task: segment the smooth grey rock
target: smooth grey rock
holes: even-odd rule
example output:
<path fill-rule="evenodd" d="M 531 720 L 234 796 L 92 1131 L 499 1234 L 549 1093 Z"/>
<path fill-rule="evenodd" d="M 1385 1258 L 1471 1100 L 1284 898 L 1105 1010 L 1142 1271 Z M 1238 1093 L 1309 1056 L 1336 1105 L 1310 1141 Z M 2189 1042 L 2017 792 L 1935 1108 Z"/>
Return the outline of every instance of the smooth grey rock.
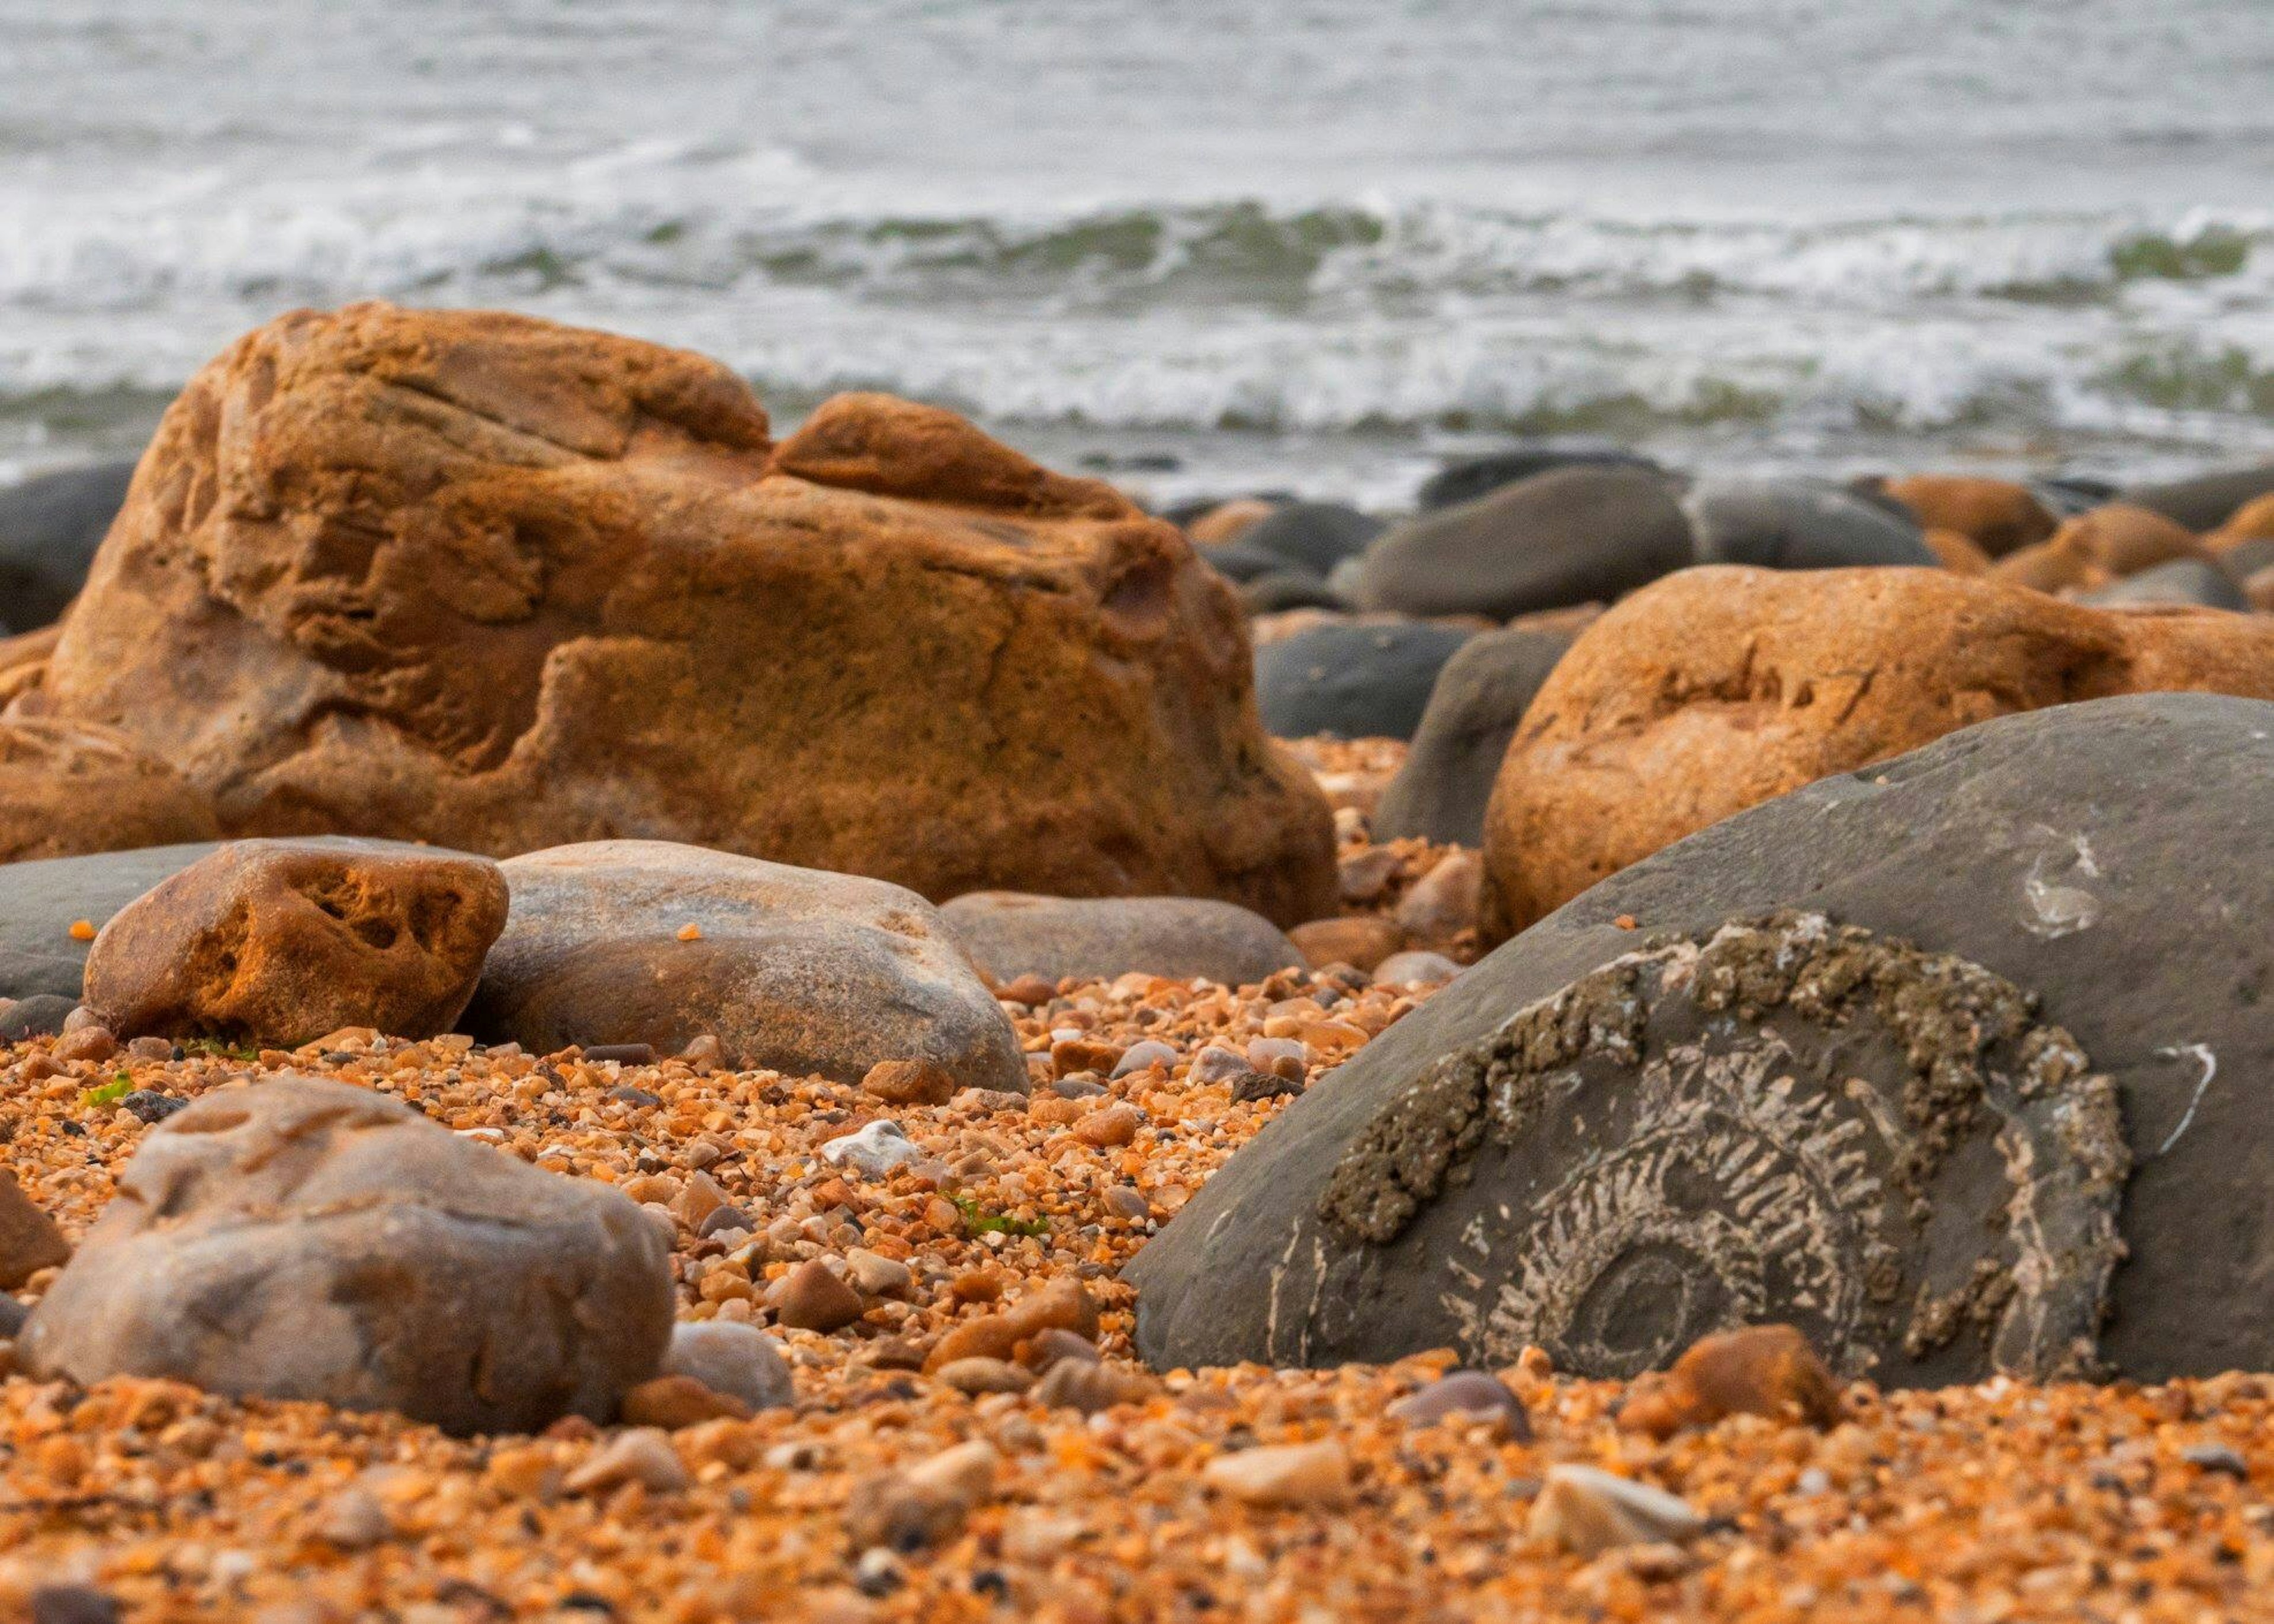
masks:
<path fill-rule="evenodd" d="M 1452 655 L 1439 674 L 1405 761 L 1384 791 L 1371 824 L 1377 840 L 1414 836 L 1472 846 L 1481 846 L 1485 815 L 1495 776 L 1526 708 L 1575 638 L 1571 634 L 1518 628 L 1476 635 Z"/>
<path fill-rule="evenodd" d="M 1614 444 L 1536 441 L 1449 462 L 1423 483 L 1416 495 L 1417 508 L 1425 512 L 1460 505 L 1539 474 L 1572 467 L 1626 467 L 1664 472 L 1653 461 Z"/>
<path fill-rule="evenodd" d="M 1904 1386 L 2109 1367 L 2142 1380 L 2274 1366 L 2274 1099 L 2256 1081 L 2274 1071 L 2274 703 L 2208 695 L 2142 695 L 2011 715 L 1738 814 L 1621 871 L 1516 937 L 1363 1049 L 1237 1154 L 1135 1261 L 1141 1351 L 1159 1366 L 1381 1361 L 1447 1344 L 1488 1366 L 1537 1342 L 1575 1373 L 1609 1374 L 1665 1363 L 1701 1335 L 1742 1322 L 1792 1321 L 1837 1368 Z M 1790 923 L 1714 940 L 1724 926 L 1781 910 L 1865 931 L 1859 982 L 1818 972 L 1803 995 L 1779 978 L 1820 958 Z"/>
<path fill-rule="evenodd" d="M 811 870 L 672 842 L 620 840 L 569 845 L 512 858 L 502 864 L 512 901 L 506 929 L 490 951 L 466 1026 L 486 1041 L 513 1041 L 538 1054 L 576 1043 L 649 1043 L 657 1053 L 680 1054 L 697 1035 L 714 1034 L 731 1064 L 855 1083 L 884 1059 L 929 1060 L 946 1069 L 960 1086 L 1023 1093 L 1028 1079 L 1015 1030 L 965 958 L 937 910 L 914 891 L 875 879 Z"/>
<path fill-rule="evenodd" d="M 1255 650 L 1256 701 L 1266 729 L 1278 738 L 1299 738 L 1324 733 L 1345 739 L 1368 737 L 1411 738 L 1422 718 L 1441 668 L 1475 632 L 1418 621 L 1404 623 L 1355 622 L 1317 625 Z"/>
<path fill-rule="evenodd" d="M 2072 518 L 2117 500 L 2120 487 L 2112 482 L 2083 476 L 2057 474 L 2023 482 L 2040 504 L 2058 519 Z"/>
<path fill-rule="evenodd" d="M 2200 559 L 2178 559 L 2140 571 L 2084 596 L 2082 601 L 2095 605 L 2179 604 L 2248 613 L 2252 605 L 2239 583 L 2225 568 Z"/>
<path fill-rule="evenodd" d="M 1811 569 L 1876 565 L 1938 567 L 1917 524 L 1883 503 L 1837 485 L 1795 479 L 1713 479 L 1699 481 L 1682 500 L 1698 538 L 1698 561 L 1789 569 Z"/>
<path fill-rule="evenodd" d="M 1348 605 L 1339 593 L 1321 578 L 1297 569 L 1280 569 L 1253 578 L 1240 586 L 1239 594 L 1244 609 L 1252 615 L 1299 608 L 1347 609 Z"/>
<path fill-rule="evenodd" d="M 2251 538 L 2223 549 L 2218 555 L 2219 564 L 2236 580 L 2246 582 L 2258 572 L 2274 568 L 2274 538 Z"/>
<path fill-rule="evenodd" d="M 1427 950 L 1405 950 L 1385 958 L 1375 967 L 1370 979 L 1377 985 L 1439 985 L 1450 981 L 1462 973 L 1462 966 L 1444 955 Z"/>
<path fill-rule="evenodd" d="M 1357 556 L 1387 528 L 1382 520 L 1340 504 L 1306 501 L 1285 503 L 1239 535 L 1239 545 L 1277 556 L 1301 572 L 1322 578 L 1343 560 Z"/>
<path fill-rule="evenodd" d="M 1259 914 L 1222 900 L 1176 897 L 1071 898 L 989 891 L 952 898 L 940 910 L 951 931 L 977 966 L 999 985 L 1032 973 L 1053 982 L 1067 978 L 1109 981 L 1124 974 L 1139 972 L 1176 979 L 1201 977 L 1232 987 L 1259 982 L 1280 969 L 1303 966 L 1303 957 L 1283 931 Z"/>
<path fill-rule="evenodd" d="M 556 1176 L 454 1133 L 373 1089 L 290 1075 L 248 1087 L 215 1090 L 147 1132 L 99 1221 L 34 1312 L 17 1348 L 26 1369 L 90 1385 L 117 1373 L 177 1380 L 231 1395 L 318 1401 L 352 1410 L 392 1410 L 456 1432 L 534 1431 L 568 1412 L 608 1421 L 623 1391 L 652 1375 L 669 1340 L 674 1304 L 666 1238 L 636 1206 L 606 1184 Z"/>
<path fill-rule="evenodd" d="M 82 995 L 84 966 L 93 943 L 72 938 L 71 925 L 85 919 L 99 931 L 117 913 L 162 882 L 222 848 L 226 842 L 194 842 L 71 857 L 0 864 L 0 997 L 27 998 L 46 993 L 77 1002 Z M 296 844 L 448 855 L 447 848 L 350 837 L 296 837 Z"/>
<path fill-rule="evenodd" d="M 1194 550 L 1201 560 L 1235 584 L 1245 584 L 1288 571 L 1289 560 L 1279 554 L 1252 546 L 1244 537 L 1216 545 L 1196 546 Z"/>
<path fill-rule="evenodd" d="M 77 999 L 41 992 L 11 1001 L 5 1010 L 0 1010 L 0 1043 L 13 1043 L 31 1037 L 58 1035 L 64 1030 L 64 1023 L 79 1006 Z"/>
<path fill-rule="evenodd" d="M 792 1376 L 777 1340 L 752 1326 L 727 1320 L 681 1321 L 674 1325 L 658 1374 L 691 1377 L 715 1391 L 739 1399 L 755 1410 L 784 1406 L 795 1401 Z"/>
<path fill-rule="evenodd" d="M 121 507 L 135 466 L 131 461 L 98 464 L 39 476 L 0 492 L 0 618 L 11 630 L 22 632 L 54 622 L 80 590 L 94 554 Z"/>
<path fill-rule="evenodd" d="M 1607 602 L 1694 560 L 1691 530 L 1667 477 L 1645 469 L 1618 466 L 1564 468 L 1528 477 L 1471 502 L 1424 514 L 1388 531 L 1360 557 L 1331 575 L 1329 582 L 1362 609 L 1420 615 L 1480 613 L 1502 620 L 1522 613 L 1591 601 Z"/>
<path fill-rule="evenodd" d="M 2203 532 L 2218 529 L 2240 508 L 2260 496 L 2274 492 L 2274 462 L 2248 468 L 2213 470 L 2186 478 L 2127 486 L 2118 500 L 2157 511 L 2193 530 Z"/>

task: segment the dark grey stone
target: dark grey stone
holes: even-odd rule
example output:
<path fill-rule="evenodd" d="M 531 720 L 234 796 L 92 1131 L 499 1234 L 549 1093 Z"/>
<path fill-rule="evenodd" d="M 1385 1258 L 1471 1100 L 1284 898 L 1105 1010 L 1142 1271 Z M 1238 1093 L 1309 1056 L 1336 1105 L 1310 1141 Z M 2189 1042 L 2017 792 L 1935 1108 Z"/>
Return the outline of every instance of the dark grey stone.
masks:
<path fill-rule="evenodd" d="M 2274 538 L 2251 538 L 2224 549 L 2219 555 L 2219 561 L 2234 578 L 2246 582 L 2255 574 L 2274 567 Z"/>
<path fill-rule="evenodd" d="M 1449 462 L 1424 482 L 1416 495 L 1417 507 L 1424 512 L 1460 505 L 1539 474 L 1571 467 L 1627 467 L 1663 472 L 1651 459 L 1609 443 L 1583 444 L 1536 441 Z"/>
<path fill-rule="evenodd" d="M 61 1033 L 64 1022 L 79 1004 L 78 997 L 39 993 L 22 997 L 0 1015 L 0 1043 L 11 1043 L 36 1036 L 53 1036 Z"/>
<path fill-rule="evenodd" d="M 1823 483 L 1794 479 L 1716 479 L 1701 481 L 1684 496 L 1683 505 L 1696 530 L 1698 561 L 1793 569 L 1875 566 L 1937 567 L 1917 523 L 1890 509 L 1893 500 Z"/>
<path fill-rule="evenodd" d="M 135 464 L 125 462 L 97 464 L 36 477 L 0 492 L 0 616 L 17 632 L 52 623 L 79 590 L 95 553 L 122 505 Z"/>
<path fill-rule="evenodd" d="M 89 943 L 71 936 L 72 924 L 85 919 L 99 930 L 114 914 L 150 890 L 227 843 L 198 842 L 0 865 L 0 996 L 24 998 L 44 993 L 79 1000 Z M 316 844 L 438 853 L 443 849 L 399 842 L 328 836 L 312 838 Z"/>
<path fill-rule="evenodd" d="M 1411 738 L 1419 726 L 1441 667 L 1474 633 L 1425 622 L 1403 623 L 1339 623 L 1317 626 L 1255 650 L 1255 684 L 1258 706 L 1266 729 L 1278 738 L 1299 738 L 1324 733 L 1343 738 L 1376 737 Z"/>
<path fill-rule="evenodd" d="M 2274 492 L 2274 462 L 2248 468 L 2210 471 L 2187 478 L 2130 486 L 2122 491 L 2120 500 L 2150 508 L 2195 531 L 2207 531 L 2218 528 L 2238 509 L 2260 496 Z"/>
<path fill-rule="evenodd" d="M 1321 578 L 1297 569 L 1283 569 L 1258 576 L 1240 586 L 1239 594 L 1244 607 L 1251 614 L 1275 613 L 1291 609 L 1313 607 L 1342 610 L 1349 607 L 1344 599 Z"/>
<path fill-rule="evenodd" d="M 1198 557 L 1227 579 L 1239 585 L 1288 570 L 1288 561 L 1283 556 L 1250 545 L 1244 538 L 1218 545 L 1195 547 Z"/>
<path fill-rule="evenodd" d="M 1274 554 L 1304 572 L 1322 577 L 1344 560 L 1357 556 L 1387 528 L 1382 520 L 1337 503 L 1293 502 L 1281 506 L 1238 537 L 1239 545 Z"/>
<path fill-rule="evenodd" d="M 1499 767 L 1525 709 L 1575 638 L 1571 634 L 1518 628 L 1477 635 L 1457 650 L 1441 671 L 1404 763 L 1382 795 L 1371 825 L 1377 840 L 1414 836 L 1472 846 L 1480 845 L 1486 809 Z"/>
<path fill-rule="evenodd" d="M 1698 1335 L 1741 1320 L 1796 1322 L 1834 1365 L 1899 1386 L 2109 1368 L 2143 1380 L 2274 1366 L 2274 1096 L 2257 1085 L 2274 1067 L 2274 703 L 2204 695 L 2144 695 L 2006 717 L 1739 814 L 1613 876 L 1511 941 L 1321 1081 L 1239 1151 L 1135 1261 L 1141 1351 L 1159 1365 L 1382 1360 L 1447 1344 L 1487 1365 L 1536 1341 L 1580 1374 L 1660 1364 Z M 1859 979 L 1844 980 L 1826 943 L 1850 954 Z M 1791 909 L 1767 929 L 1714 932 Z"/>
<path fill-rule="evenodd" d="M 2141 571 L 2085 596 L 2082 601 L 2095 605 L 2174 604 L 2247 612 L 2252 607 L 2239 582 L 2223 568 L 2200 559 L 2177 559 Z"/>
<path fill-rule="evenodd" d="M 2023 482 L 2044 508 L 2058 519 L 2073 517 L 2117 500 L 2120 487 L 2112 481 L 2076 475 L 2052 475 Z"/>
<path fill-rule="evenodd" d="M 1690 529 L 1667 477 L 1645 469 L 1621 466 L 1565 468 L 1531 477 L 1472 502 L 1421 515 L 1388 531 L 1362 555 L 1329 577 L 1360 608 L 1422 615 L 1480 613 L 1498 619 L 1589 601 L 1608 601 L 1695 560 Z"/>

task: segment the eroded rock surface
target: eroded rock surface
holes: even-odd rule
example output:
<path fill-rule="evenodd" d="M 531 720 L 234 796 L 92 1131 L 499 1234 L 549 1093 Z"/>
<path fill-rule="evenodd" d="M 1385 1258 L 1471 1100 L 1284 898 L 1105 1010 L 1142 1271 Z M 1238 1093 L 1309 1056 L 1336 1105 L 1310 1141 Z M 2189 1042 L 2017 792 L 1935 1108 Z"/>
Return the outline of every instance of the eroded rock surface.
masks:
<path fill-rule="evenodd" d="M 606 1185 L 556 1177 L 429 1123 L 403 1104 L 367 1089 L 312 1079 L 288 1078 L 205 1095 L 150 1132 L 121 1179 L 117 1194 L 34 1313 L 18 1345 L 26 1369 L 90 1384 L 117 1373 L 175 1379 L 230 1395 L 323 1401 L 346 1409 L 396 1410 L 457 1432 L 532 1431 L 567 1413 L 608 1420 L 622 1391 L 652 1375 L 670 1338 L 674 1302 L 666 1238 L 637 1207 Z"/>
<path fill-rule="evenodd" d="M 82 853 L 212 838 L 218 831 L 214 812 L 205 795 L 120 730 L 96 724 L 26 715 L 0 720 L 0 864 L 57 858 Z"/>
<path fill-rule="evenodd" d="M 1290 923 L 1328 906 L 1333 877 L 1330 817 L 1311 783 L 1261 733 L 1251 703 L 1250 650 L 1236 599 L 1178 535 L 1101 483 L 1052 475 L 946 412 L 876 395 L 839 396 L 777 446 L 760 405 L 728 369 L 689 353 L 503 313 L 403 311 L 376 304 L 285 316 L 241 340 L 194 379 L 169 411 L 34 690 L 46 715 L 117 726 L 211 797 L 230 834 L 347 832 L 409 838 L 497 855 L 632 833 L 887 878 L 937 898 L 995 886 L 1064 894 L 1221 895 Z"/>
<path fill-rule="evenodd" d="M 2161 693 L 2059 707 L 1984 723 L 1863 773 L 1836 776 L 1726 820 L 1623 871 L 1499 950 L 1289 1108 L 1208 1184 L 1136 1261 L 1141 1351 L 1158 1365 L 1379 1360 L 1446 1345 L 1487 1366 L 1536 1342 L 1580 1373 L 1630 1373 L 1665 1361 L 1698 1336 L 1756 1320 L 1795 1324 L 1837 1369 L 1900 1386 L 2112 1369 L 2142 1379 L 2274 1366 L 2274 1135 L 2252 1078 L 2274 1061 L 2274 1029 L 2263 1016 L 2274 961 L 2257 923 L 2274 905 L 2274 849 L 2255 811 L 2274 791 L 2274 703 Z"/>
<path fill-rule="evenodd" d="M 450 1029 L 471 996 L 488 949 L 506 923 L 508 888 L 495 862 L 460 853 L 311 841 L 249 840 L 226 845 L 155 886 L 109 920 L 94 941 L 85 970 L 85 998 L 96 1016 L 120 1037 L 210 1038 L 261 1047 L 294 1048 L 345 1026 L 368 1026 L 386 1034 L 423 1039 Z"/>

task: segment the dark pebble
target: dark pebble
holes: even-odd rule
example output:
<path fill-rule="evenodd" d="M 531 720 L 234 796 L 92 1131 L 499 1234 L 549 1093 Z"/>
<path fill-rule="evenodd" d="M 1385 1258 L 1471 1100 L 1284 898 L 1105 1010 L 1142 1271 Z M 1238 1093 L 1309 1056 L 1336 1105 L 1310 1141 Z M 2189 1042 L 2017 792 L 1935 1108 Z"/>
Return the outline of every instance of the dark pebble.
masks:
<path fill-rule="evenodd" d="M 120 1101 L 132 1114 L 147 1124 L 156 1124 L 185 1108 L 190 1101 L 184 1099 L 147 1089 L 137 1089 L 126 1094 Z"/>
<path fill-rule="evenodd" d="M 88 1586 L 64 1584 L 39 1586 L 32 1591 L 29 1603 L 30 1624 L 116 1624 L 124 1616 L 119 1603 L 104 1592 Z"/>
<path fill-rule="evenodd" d="M 652 1046 L 646 1043 L 623 1043 L 606 1045 L 597 1045 L 584 1049 L 583 1058 L 588 1062 L 599 1063 L 614 1062 L 625 1064 L 643 1065 L 651 1064 L 656 1056 Z"/>
<path fill-rule="evenodd" d="M 751 1216 L 738 1207 L 728 1204 L 719 1207 L 704 1217 L 697 1229 L 698 1238 L 731 1229 L 739 1229 L 748 1232 L 754 1231 L 757 1226 Z"/>
<path fill-rule="evenodd" d="M 1496 1416 L 1503 1417 L 1510 1439 L 1527 1441 L 1532 1435 L 1527 1414 L 1520 1399 L 1493 1374 L 1479 1370 L 1456 1370 L 1390 1405 L 1387 1412 L 1391 1418 L 1414 1425 L 1426 1425 L 1456 1415 L 1469 1419 L 1487 1419 Z"/>
<path fill-rule="evenodd" d="M 0 1294 L 0 1338 L 12 1339 L 18 1335 L 30 1312 L 28 1305 L 11 1295 Z"/>
<path fill-rule="evenodd" d="M 639 1107 L 656 1107 L 663 1104 L 660 1097 L 646 1090 L 628 1085 L 611 1089 L 606 1096 L 611 1100 Z"/>

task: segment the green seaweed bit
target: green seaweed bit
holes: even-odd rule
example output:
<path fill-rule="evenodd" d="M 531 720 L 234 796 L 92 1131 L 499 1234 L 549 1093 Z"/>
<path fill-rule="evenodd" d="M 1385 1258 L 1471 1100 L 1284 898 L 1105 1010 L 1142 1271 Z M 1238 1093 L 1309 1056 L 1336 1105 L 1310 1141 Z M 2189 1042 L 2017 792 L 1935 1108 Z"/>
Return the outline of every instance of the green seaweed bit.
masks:
<path fill-rule="evenodd" d="M 1005 1214 L 989 1212 L 975 1198 L 961 1195 L 950 1197 L 961 1214 L 967 1230 L 973 1234 L 997 1232 L 1026 1237 L 1045 1237 L 1051 1232 L 1047 1219 L 1020 1220 Z"/>
<path fill-rule="evenodd" d="M 130 1073 L 119 1072 L 110 1081 L 82 1094 L 81 1101 L 82 1108 L 96 1108 L 116 1103 L 132 1091 L 132 1081 Z"/>

